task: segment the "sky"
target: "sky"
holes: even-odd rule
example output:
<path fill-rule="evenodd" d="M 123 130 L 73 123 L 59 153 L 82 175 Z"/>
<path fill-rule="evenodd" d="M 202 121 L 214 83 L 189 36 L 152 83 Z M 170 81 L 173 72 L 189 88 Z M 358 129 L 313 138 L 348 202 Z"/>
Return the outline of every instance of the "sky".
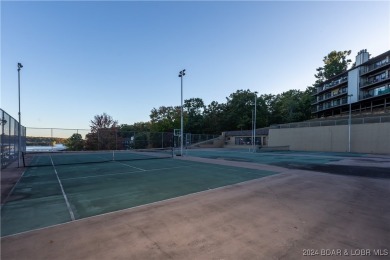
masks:
<path fill-rule="evenodd" d="M 93 116 L 107 113 L 121 124 L 130 124 L 149 121 L 150 110 L 163 106 L 180 106 L 181 99 L 179 71 L 186 68 L 186 74 L 183 79 L 183 99 L 200 98 L 208 105 L 213 101 L 225 103 L 228 96 L 240 89 L 256 91 L 260 94 L 278 94 L 293 89 L 304 90 L 315 82 L 316 68 L 323 66 L 323 58 L 332 51 L 352 50 L 350 57 L 354 62 L 356 54 L 364 48 L 374 57 L 390 49 L 390 2 L 359 1 L 289 2 L 249 1 L 245 2 L 227 1 L 112 1 L 108 2 L 102 1 L 1 1 L 1 108 L 17 119 L 18 115 L 18 83 L 17 62 L 22 63 L 20 87 L 22 124 L 27 127 L 89 129 Z"/>

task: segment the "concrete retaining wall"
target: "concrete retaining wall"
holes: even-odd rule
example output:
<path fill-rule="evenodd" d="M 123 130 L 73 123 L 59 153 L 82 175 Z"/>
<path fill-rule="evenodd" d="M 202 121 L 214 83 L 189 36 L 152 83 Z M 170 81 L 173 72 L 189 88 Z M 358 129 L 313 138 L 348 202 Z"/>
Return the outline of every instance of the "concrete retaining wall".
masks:
<path fill-rule="evenodd" d="M 294 128 L 272 129 L 269 130 L 269 146 L 283 146 L 290 145 L 290 150 L 313 151 L 348 152 L 348 125 L 340 125 L 338 126 L 306 127 L 300 128 Z M 359 124 L 351 125 L 351 152 L 364 153 L 390 154 L 390 123 L 374 123 L 372 124 Z"/>

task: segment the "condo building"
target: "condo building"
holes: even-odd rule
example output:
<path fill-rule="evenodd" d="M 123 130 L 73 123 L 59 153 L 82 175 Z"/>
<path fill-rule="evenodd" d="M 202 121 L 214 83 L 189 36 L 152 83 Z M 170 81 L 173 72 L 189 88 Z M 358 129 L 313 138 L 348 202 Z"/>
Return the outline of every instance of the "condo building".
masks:
<path fill-rule="evenodd" d="M 390 110 L 390 50 L 375 57 L 371 58 L 367 50 L 361 50 L 357 55 L 355 65 L 350 69 L 324 82 L 318 86 L 314 95 L 314 100 L 312 104 L 312 114 L 317 118 L 347 114 L 351 110 L 353 114 L 361 113 L 382 113 Z"/>

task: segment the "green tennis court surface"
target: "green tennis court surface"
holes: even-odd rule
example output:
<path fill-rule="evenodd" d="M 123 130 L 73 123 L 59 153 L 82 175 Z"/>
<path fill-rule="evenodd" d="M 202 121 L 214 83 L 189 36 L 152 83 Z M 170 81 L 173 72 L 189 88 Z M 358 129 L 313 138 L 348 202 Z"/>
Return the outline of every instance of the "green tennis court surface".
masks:
<path fill-rule="evenodd" d="M 190 148 L 187 152 L 187 155 L 205 158 L 216 159 L 221 159 L 233 161 L 237 161 L 250 162 L 273 165 L 280 165 L 280 163 L 309 164 L 323 164 L 335 161 L 339 161 L 346 157 L 360 157 L 365 155 L 360 154 L 344 153 L 311 152 L 287 151 L 263 152 L 258 152 L 254 153 L 247 150 L 229 150 L 223 149 L 207 150 L 197 149 L 191 150 Z"/>
<path fill-rule="evenodd" d="M 189 156 L 230 161 L 234 161 L 246 163 L 251 163 L 276 166 L 291 169 L 307 170 L 342 175 L 376 178 L 390 178 L 390 161 L 387 155 L 375 155 L 351 153 L 333 152 L 316 152 L 294 151 L 253 152 L 246 150 L 208 149 L 190 149 L 185 153 Z"/>
<path fill-rule="evenodd" d="M 133 207 L 206 190 L 242 182 L 275 174 L 275 172 L 194 162 L 171 159 L 150 159 L 152 160 L 128 161 L 115 161 L 100 163 L 47 166 L 28 168 L 9 196 L 2 208 L 1 225 L 1 235 L 5 236 L 106 213 Z"/>

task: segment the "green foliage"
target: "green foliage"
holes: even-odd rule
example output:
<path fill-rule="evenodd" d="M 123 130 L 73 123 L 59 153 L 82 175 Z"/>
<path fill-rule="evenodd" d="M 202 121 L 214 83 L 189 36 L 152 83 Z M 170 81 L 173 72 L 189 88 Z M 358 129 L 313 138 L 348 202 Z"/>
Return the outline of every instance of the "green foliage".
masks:
<path fill-rule="evenodd" d="M 236 92 L 231 94 L 227 99 L 226 109 L 225 112 L 227 112 L 226 123 L 229 129 L 236 130 L 251 129 L 252 121 L 252 113 L 254 108 L 255 98 L 255 94 L 249 90 L 237 90 Z"/>
<path fill-rule="evenodd" d="M 195 134 L 199 134 L 202 133 L 202 129 L 204 124 L 204 118 L 203 114 L 205 109 L 205 106 L 203 100 L 199 98 L 190 98 L 192 99 L 185 100 L 183 106 L 184 108 L 186 131 L 187 132 Z"/>
<path fill-rule="evenodd" d="M 151 123 L 149 122 L 137 122 L 139 123 L 135 123 L 132 125 L 122 124 L 119 128 L 119 132 L 124 136 L 125 136 L 129 133 L 136 132 L 150 132 L 151 130 Z"/>
<path fill-rule="evenodd" d="M 26 145 L 29 146 L 51 146 L 55 144 L 62 144 L 64 143 L 66 139 L 65 138 L 51 137 L 39 137 L 27 136 L 26 139 Z"/>
<path fill-rule="evenodd" d="M 119 129 L 118 124 L 113 118 L 105 113 L 101 115 L 95 115 L 93 120 L 90 121 L 91 125 L 91 132 L 86 135 L 85 148 L 88 150 L 108 150 L 123 149 L 123 142 L 122 138 L 118 133 Z"/>
<path fill-rule="evenodd" d="M 274 110 L 271 116 L 271 124 L 281 123 L 285 123 L 301 121 L 308 119 L 308 115 L 306 105 L 311 103 L 311 97 L 307 95 L 308 94 L 299 90 L 290 90 L 277 95 L 276 95 L 273 101 L 272 105 Z M 309 109 L 310 112 L 310 106 Z"/>
<path fill-rule="evenodd" d="M 324 66 L 316 69 L 317 73 L 315 76 L 317 80 L 314 84 L 314 86 L 317 86 L 327 80 L 341 73 L 345 72 L 348 68 L 348 66 L 351 62 L 351 60 L 346 57 L 351 54 L 351 50 L 347 50 L 349 51 L 333 51 L 331 52 L 326 56 L 323 58 Z"/>
<path fill-rule="evenodd" d="M 105 113 L 101 114 L 103 115 L 95 115 L 93 120 L 90 121 L 91 125 L 90 125 L 92 134 L 93 133 L 95 133 L 99 130 L 97 129 L 104 129 L 113 128 L 117 127 L 118 123 L 117 121 L 113 120 L 113 118 Z"/>
<path fill-rule="evenodd" d="M 315 75 L 316 81 L 304 91 L 294 89 L 276 95 L 272 94 L 260 94 L 256 100 L 256 128 L 267 127 L 273 124 L 287 123 L 307 120 L 311 118 L 311 103 L 317 86 L 327 80 L 347 70 L 351 60 L 346 58 L 352 51 L 333 51 L 323 58 L 324 66 L 316 69 L 317 73 Z M 207 106 L 201 98 L 193 98 L 185 100 L 183 107 L 184 132 L 195 134 L 219 134 L 223 131 L 252 129 L 252 123 L 254 112 L 255 92 L 240 89 L 226 97 L 226 103 L 220 103 L 213 101 Z M 108 148 L 113 147 L 113 138 L 108 134 L 102 137 L 101 129 L 115 129 L 122 140 L 116 140 L 115 147 L 118 147 L 118 142 L 132 142 L 132 147 L 145 148 L 147 139 L 157 144 L 162 136 L 155 133 L 147 137 L 147 133 L 167 132 L 172 133 L 174 129 L 179 129 L 181 121 L 181 106 L 161 106 L 151 110 L 149 122 L 141 122 L 130 125 L 122 125 L 118 127 L 116 121 L 106 114 L 96 116 L 91 122 L 91 133 L 87 135 L 86 146 L 90 149 L 102 149 L 102 145 Z M 135 137 L 134 133 L 143 133 Z M 105 144 L 100 142 L 103 137 Z M 169 141 L 169 137 L 163 139 Z"/>
<path fill-rule="evenodd" d="M 178 128 L 180 128 L 180 107 L 176 106 L 176 107 L 169 106 L 169 107 L 162 106 L 158 108 L 159 109 L 153 108 L 150 115 L 151 122 L 150 120 L 150 127 L 151 131 L 156 132 L 173 132 L 173 129 Z"/>
<path fill-rule="evenodd" d="M 74 133 L 70 138 L 66 139 L 64 143 L 68 150 L 75 151 L 80 151 L 84 149 L 84 141 L 81 135 L 82 134 Z"/>
<path fill-rule="evenodd" d="M 205 107 L 204 114 L 203 112 L 204 122 L 203 133 L 214 134 L 219 134 L 226 129 L 226 121 L 225 119 L 226 115 L 225 110 L 226 112 L 226 104 L 219 104 L 218 102 L 214 101 L 209 104 L 209 105 Z"/>

